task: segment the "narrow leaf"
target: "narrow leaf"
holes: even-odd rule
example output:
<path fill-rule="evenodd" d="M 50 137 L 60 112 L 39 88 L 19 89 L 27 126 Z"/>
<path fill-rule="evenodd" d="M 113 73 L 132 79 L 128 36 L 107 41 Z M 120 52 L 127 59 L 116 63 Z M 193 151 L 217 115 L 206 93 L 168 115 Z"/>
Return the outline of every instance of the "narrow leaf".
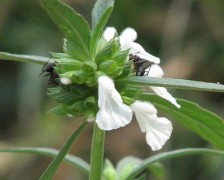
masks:
<path fill-rule="evenodd" d="M 215 155 L 224 157 L 224 152 L 216 150 L 203 148 L 188 148 L 184 149 L 176 150 L 173 151 L 161 153 L 157 155 L 152 156 L 146 159 L 141 163 L 134 168 L 130 174 L 126 179 L 128 180 L 132 180 L 136 178 L 135 177 L 146 169 L 148 169 L 148 167 L 156 162 L 157 162 L 174 158 L 179 157 L 191 155 L 195 154 L 208 155 Z"/>
<path fill-rule="evenodd" d="M 224 85 L 217 83 L 208 83 L 204 82 L 187 80 L 179 79 L 164 78 L 160 78 L 146 77 L 147 76 L 142 77 L 132 76 L 134 77 L 130 77 L 122 79 L 117 80 L 116 83 L 117 85 L 121 84 L 121 85 L 125 83 L 126 84 L 133 84 L 144 85 L 153 86 L 166 87 L 170 87 L 178 89 L 183 89 L 196 90 L 207 91 L 220 92 L 224 92 Z"/>
<path fill-rule="evenodd" d="M 106 10 L 110 7 L 114 6 L 114 0 L 97 0 L 92 11 L 92 29 L 94 30 L 102 17 L 105 13 Z"/>
<path fill-rule="evenodd" d="M 59 167 L 64 158 L 68 152 L 74 141 L 78 138 L 79 134 L 80 134 L 87 124 L 87 122 L 84 122 L 69 138 L 65 143 L 58 154 L 50 164 L 46 170 L 45 171 L 40 178 L 40 180 L 51 180 Z"/>
<path fill-rule="evenodd" d="M 83 17 L 72 9 L 72 8 L 58 0 L 40 0 L 43 6 L 49 14 L 55 23 L 66 36 L 68 41 L 71 41 L 73 44 L 73 46 L 77 46 L 78 49 L 83 50 L 83 51 L 88 58 L 89 53 L 90 35 L 90 29 L 88 24 Z"/>
<path fill-rule="evenodd" d="M 4 52 L 0 52 L 0 59 L 3 60 L 17 61 L 22 62 L 26 62 L 38 64 L 44 64 L 51 58 L 39 56 L 27 55 L 12 54 Z"/>
<path fill-rule="evenodd" d="M 102 35 L 104 28 L 108 20 L 113 9 L 113 6 L 109 6 L 111 7 L 108 7 L 102 15 L 102 16 L 99 20 L 96 26 L 96 28 L 94 28 L 94 30 L 91 41 L 90 48 L 90 52 L 93 57 L 95 54 L 96 48 L 99 40 Z"/>
<path fill-rule="evenodd" d="M 157 108 L 163 111 L 168 113 L 171 116 L 177 121 L 181 123 L 190 130 L 194 132 L 200 136 L 205 140 L 211 143 L 217 147 L 223 149 L 224 149 L 224 120 L 220 117 L 213 113 L 207 110 L 192 102 L 186 101 L 187 100 L 178 99 L 177 101 L 181 106 L 180 110 L 174 106 L 169 102 L 155 95 L 149 94 L 145 94 L 140 97 L 140 99 L 145 101 L 149 101 L 154 104 Z"/>
<path fill-rule="evenodd" d="M 28 153 L 40 155 L 51 157 L 56 157 L 58 155 L 59 151 L 55 149 L 50 148 L 46 148 L 32 147 L 34 148 L 29 147 L 25 147 L 23 148 L 14 148 L 0 149 L 0 152 L 15 153 Z M 65 161 L 77 168 L 84 173 L 88 175 L 90 170 L 90 168 L 89 164 L 80 158 L 73 155 L 67 154 L 64 159 L 64 161 Z"/>

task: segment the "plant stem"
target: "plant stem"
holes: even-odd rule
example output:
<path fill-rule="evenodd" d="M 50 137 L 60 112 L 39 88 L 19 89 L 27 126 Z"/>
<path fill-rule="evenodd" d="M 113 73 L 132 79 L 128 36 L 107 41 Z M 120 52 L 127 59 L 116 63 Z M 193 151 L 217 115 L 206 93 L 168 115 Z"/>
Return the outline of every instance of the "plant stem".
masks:
<path fill-rule="evenodd" d="M 101 178 L 103 165 L 104 147 L 105 133 L 103 130 L 99 129 L 96 123 L 95 122 L 94 127 L 93 137 L 91 151 L 90 169 L 90 173 L 89 180 L 100 180 Z"/>

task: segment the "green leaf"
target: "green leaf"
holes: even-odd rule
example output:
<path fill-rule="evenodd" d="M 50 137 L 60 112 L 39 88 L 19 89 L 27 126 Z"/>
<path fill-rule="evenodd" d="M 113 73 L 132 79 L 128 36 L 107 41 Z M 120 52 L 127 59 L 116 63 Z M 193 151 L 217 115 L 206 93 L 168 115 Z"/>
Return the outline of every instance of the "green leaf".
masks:
<path fill-rule="evenodd" d="M 38 64 L 44 64 L 48 61 L 49 61 L 50 58 L 46 57 L 38 56 L 26 55 L 12 54 L 4 52 L 0 52 L 0 59 L 3 60 L 9 60 L 13 61 L 26 62 Z"/>
<path fill-rule="evenodd" d="M 113 9 L 113 6 L 109 6 L 111 7 L 108 7 L 108 9 L 106 9 L 104 14 L 102 16 L 97 24 L 95 29 L 94 29 L 91 41 L 90 48 L 90 52 L 92 57 L 94 57 L 96 53 L 96 49 L 98 44 L 98 42 L 102 35 L 104 30 L 104 28 L 108 20 Z"/>
<path fill-rule="evenodd" d="M 173 151 L 161 153 L 157 155 L 152 156 L 148 158 L 143 161 L 133 169 L 129 176 L 125 179 L 127 180 L 131 180 L 135 179 L 135 177 L 146 169 L 148 169 L 148 167 L 156 162 L 157 162 L 174 158 L 179 157 L 196 154 L 207 155 L 216 155 L 224 157 L 224 152 L 216 150 L 203 148 L 189 148 L 185 149 L 175 150 Z"/>
<path fill-rule="evenodd" d="M 123 158 L 117 163 L 117 164 L 116 168 L 117 174 L 119 180 L 125 180 L 132 170 L 132 169 L 142 162 L 142 160 L 136 157 L 132 156 L 128 156 Z"/>
<path fill-rule="evenodd" d="M 150 94 L 145 94 L 141 96 L 140 95 L 140 99 L 145 101 L 149 101 L 154 104 L 157 108 L 165 112 L 166 112 L 176 120 L 181 123 L 189 129 L 197 134 L 207 141 L 211 143 L 217 147 L 220 148 L 224 149 L 224 120 L 220 117 L 213 113 L 207 110 L 192 102 L 186 101 L 187 100 L 178 99 L 177 101 L 181 106 L 180 110 L 166 100 L 165 100 L 158 96 Z"/>
<path fill-rule="evenodd" d="M 90 33 L 90 29 L 88 24 L 84 18 L 70 7 L 67 5 L 63 3 L 58 0 L 41 0 L 42 5 L 49 14 L 55 23 L 66 36 L 67 38 L 68 43 L 72 43 L 72 49 L 71 47 L 70 51 L 78 49 L 79 50 L 88 58 L 89 56 Z"/>
<path fill-rule="evenodd" d="M 46 170 L 45 171 L 40 178 L 40 180 L 51 180 L 59 167 L 61 163 L 65 157 L 71 147 L 73 143 L 78 137 L 79 135 L 86 126 L 87 124 L 87 122 L 84 122 L 69 138 L 65 143 L 58 154 L 50 164 Z"/>
<path fill-rule="evenodd" d="M 114 6 L 114 0 L 97 0 L 92 11 L 92 29 L 94 30 L 97 25 L 98 24 L 102 17 L 105 13 L 106 9 L 108 9 L 110 7 Z"/>
<path fill-rule="evenodd" d="M 29 147 L 25 147 L 23 148 L 14 148 L 0 149 L 0 152 L 15 153 L 28 153 L 40 155 L 51 157 L 56 157 L 58 155 L 59 151 L 55 149 L 50 148 L 46 148 L 32 147 L 34 148 Z M 90 170 L 90 168 L 89 164 L 80 158 L 73 155 L 67 154 L 64 159 L 64 161 L 65 161 L 77 168 L 84 173 L 88 175 Z"/>
<path fill-rule="evenodd" d="M 159 163 L 161 162 L 155 162 L 157 163 L 152 163 L 154 164 L 150 165 L 148 169 L 150 169 L 155 176 L 159 179 L 164 179 L 165 175 L 165 169 L 163 165 L 164 164 Z"/>
<path fill-rule="evenodd" d="M 197 81 L 186 80 L 180 79 L 162 78 L 158 78 L 142 76 L 141 77 L 137 76 L 132 76 L 134 77 L 130 77 L 122 79 L 117 80 L 116 83 L 117 85 L 128 84 L 133 84 L 144 85 L 153 86 L 166 87 L 170 87 L 178 89 L 183 89 L 196 90 L 207 91 L 220 92 L 224 92 L 224 85 L 217 83 L 209 83 Z"/>

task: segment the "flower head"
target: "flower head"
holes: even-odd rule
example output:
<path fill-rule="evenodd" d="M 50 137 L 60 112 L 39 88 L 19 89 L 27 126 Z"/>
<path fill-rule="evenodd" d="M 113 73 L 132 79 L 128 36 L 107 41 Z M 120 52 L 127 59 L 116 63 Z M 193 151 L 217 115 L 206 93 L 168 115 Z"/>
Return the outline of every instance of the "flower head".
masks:
<path fill-rule="evenodd" d="M 115 88 L 113 82 L 109 77 L 105 76 L 101 76 L 98 80 L 98 105 L 100 110 L 98 112 L 96 118 L 96 122 L 101 129 L 106 130 L 110 130 L 125 126 L 126 125 L 132 120 L 132 111 L 129 106 L 125 105 L 122 101 L 122 99 L 120 95 Z"/>
<path fill-rule="evenodd" d="M 156 108 L 150 103 L 146 102 L 136 101 L 130 106 L 134 112 L 142 132 L 146 133 L 146 141 L 149 146 L 155 151 L 161 149 L 162 147 L 165 143 L 170 137 L 172 130 L 172 126 L 171 122 L 167 119 L 163 117 L 158 117 Z"/>

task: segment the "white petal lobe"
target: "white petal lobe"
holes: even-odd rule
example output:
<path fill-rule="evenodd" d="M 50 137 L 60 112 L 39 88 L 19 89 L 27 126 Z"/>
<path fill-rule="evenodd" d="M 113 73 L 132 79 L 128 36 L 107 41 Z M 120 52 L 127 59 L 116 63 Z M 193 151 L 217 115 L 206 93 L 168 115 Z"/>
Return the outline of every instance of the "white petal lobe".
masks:
<path fill-rule="evenodd" d="M 122 101 L 122 99 L 120 95 L 116 89 L 115 89 L 113 81 L 108 77 L 106 76 L 101 76 L 98 80 L 99 89 L 98 94 L 99 98 L 98 101 L 98 105 L 100 109 L 97 114 L 96 118 L 96 122 L 99 127 L 103 130 L 110 130 L 125 126 L 126 125 L 132 120 L 132 111 L 129 106 L 125 105 Z"/>
<path fill-rule="evenodd" d="M 110 41 L 113 37 L 114 38 L 115 35 L 117 31 L 116 30 L 114 27 L 107 27 L 103 33 L 103 37 L 104 37 L 106 41 Z"/>
<path fill-rule="evenodd" d="M 124 29 L 121 34 L 120 37 L 123 41 L 135 41 L 137 38 L 137 33 L 133 28 L 127 27 L 129 28 Z"/>
<path fill-rule="evenodd" d="M 161 67 L 157 64 L 153 64 L 150 68 L 148 75 L 150 77 L 156 77 L 161 78 L 164 74 L 164 73 Z"/>
<path fill-rule="evenodd" d="M 178 108 L 182 107 L 177 103 L 175 98 L 168 92 L 166 88 L 162 87 L 150 87 L 157 95 L 169 101 Z"/>
<path fill-rule="evenodd" d="M 153 151 L 161 149 L 162 147 L 170 137 L 173 128 L 171 122 L 167 119 L 162 117 L 158 117 L 157 115 L 157 111 L 155 111 L 155 107 L 151 104 L 147 102 L 143 102 L 137 101 L 131 105 L 131 108 L 134 112 L 141 129 L 142 132 L 146 132 L 146 140 L 147 144 L 151 147 Z"/>

